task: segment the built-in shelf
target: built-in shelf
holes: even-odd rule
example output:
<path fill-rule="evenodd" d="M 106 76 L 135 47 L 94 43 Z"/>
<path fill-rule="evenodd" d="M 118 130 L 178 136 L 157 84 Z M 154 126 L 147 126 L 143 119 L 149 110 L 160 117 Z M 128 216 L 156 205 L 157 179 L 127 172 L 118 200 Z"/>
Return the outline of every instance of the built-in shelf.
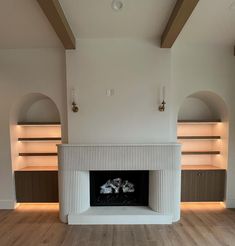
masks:
<path fill-rule="evenodd" d="M 178 134 L 177 138 L 182 145 L 182 165 L 188 165 L 196 169 L 201 169 L 201 165 L 205 167 L 204 163 L 207 163 L 206 168 L 214 170 L 213 162 L 217 161 L 216 162 L 217 166 L 219 159 L 214 159 L 213 156 L 220 155 L 220 148 L 222 142 L 216 142 L 215 140 L 221 139 L 220 128 L 213 125 L 222 121 L 219 119 L 212 119 L 208 120 L 178 120 L 178 128 L 177 132 Z M 194 165 L 198 163 L 200 165 Z"/>
<path fill-rule="evenodd" d="M 182 155 L 181 162 L 182 160 L 181 170 L 182 168 L 181 177 L 181 202 L 198 202 L 219 201 L 223 201 L 224 199 L 225 181 L 226 169 L 220 157 L 221 151 L 224 141 L 224 137 L 221 137 L 224 129 L 223 124 L 219 118 L 215 119 L 201 120 L 178 120 L 177 137 L 178 141 L 182 144 Z"/>
<path fill-rule="evenodd" d="M 58 126 L 62 123 L 58 122 L 19 122 L 16 124 L 23 126 L 51 126 L 58 125 Z"/>
<path fill-rule="evenodd" d="M 57 152 L 52 152 L 54 153 L 50 152 L 52 153 L 19 153 L 19 156 L 57 156 Z"/>
<path fill-rule="evenodd" d="M 29 166 L 22 168 L 15 171 L 58 171 L 58 167 L 56 166 Z"/>
<path fill-rule="evenodd" d="M 58 155 L 56 151 L 56 144 L 61 142 L 60 128 L 61 126 L 60 122 L 29 122 L 22 121 L 18 122 L 18 126 L 23 126 L 22 131 L 19 133 L 22 134 L 18 136 L 18 141 L 28 145 L 22 145 L 22 147 L 19 151 L 19 156 L 24 157 L 31 157 L 26 159 L 19 159 L 20 162 L 25 161 L 20 165 L 26 165 L 25 170 L 40 170 L 44 171 L 53 169 L 52 171 L 56 168 L 57 164 L 57 159 L 53 157 L 55 157 Z M 46 167 L 49 163 L 56 167 L 50 168 L 52 167 Z M 33 167 L 31 167 L 30 163 L 33 163 Z M 49 162 L 47 161 L 49 157 Z M 25 150 L 25 146 L 27 147 Z"/>
<path fill-rule="evenodd" d="M 225 170 L 225 168 L 218 167 L 213 165 L 182 165 L 181 169 L 184 170 Z"/>
<path fill-rule="evenodd" d="M 61 141 L 61 138 L 59 137 L 53 137 L 47 138 L 48 137 L 44 138 L 18 138 L 18 141 L 34 142 L 40 141 L 39 142 L 55 141 L 58 142 L 56 141 Z"/>
<path fill-rule="evenodd" d="M 181 151 L 182 155 L 216 155 L 220 154 L 220 151 L 182 151 L 182 153 Z"/>
<path fill-rule="evenodd" d="M 176 138 L 184 140 L 214 140 L 221 139 L 221 137 L 219 136 L 179 136 Z"/>
<path fill-rule="evenodd" d="M 194 124 L 206 124 L 204 123 L 208 124 L 213 123 L 213 124 L 222 122 L 221 121 L 220 119 L 213 120 L 213 119 L 211 120 L 178 120 L 178 123 L 181 124 L 181 123 L 183 124 L 187 123 Z"/>

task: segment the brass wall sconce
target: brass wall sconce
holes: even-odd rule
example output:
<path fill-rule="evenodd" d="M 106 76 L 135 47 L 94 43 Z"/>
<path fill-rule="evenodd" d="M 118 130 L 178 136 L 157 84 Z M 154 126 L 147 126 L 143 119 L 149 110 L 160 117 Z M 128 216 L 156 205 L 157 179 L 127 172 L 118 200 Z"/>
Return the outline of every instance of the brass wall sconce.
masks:
<path fill-rule="evenodd" d="M 162 86 L 161 88 L 160 95 L 161 100 L 160 98 L 161 103 L 159 107 L 159 111 L 162 112 L 166 111 L 165 110 L 166 101 L 165 98 L 165 86 Z"/>
<path fill-rule="evenodd" d="M 71 90 L 72 104 L 72 112 L 77 113 L 79 110 L 78 103 L 78 99 L 77 94 L 75 89 L 74 88 Z"/>
<path fill-rule="evenodd" d="M 166 111 L 165 110 L 165 108 L 166 102 L 163 100 L 159 107 L 159 111 L 162 112 Z"/>
<path fill-rule="evenodd" d="M 72 104 L 72 111 L 75 113 L 79 111 L 79 109 L 76 103 L 73 101 Z"/>

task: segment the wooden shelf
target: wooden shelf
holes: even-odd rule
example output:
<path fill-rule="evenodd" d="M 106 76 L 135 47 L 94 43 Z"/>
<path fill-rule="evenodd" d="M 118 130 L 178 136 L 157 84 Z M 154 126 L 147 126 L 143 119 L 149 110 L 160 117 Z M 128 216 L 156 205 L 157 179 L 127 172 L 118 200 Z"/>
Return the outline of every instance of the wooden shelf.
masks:
<path fill-rule="evenodd" d="M 18 138 L 18 141 L 25 141 L 29 142 L 40 141 L 61 141 L 61 138 L 59 137 L 52 137 L 48 138 L 46 137 L 44 138 Z"/>
<path fill-rule="evenodd" d="M 220 154 L 220 151 L 182 151 L 182 155 L 216 155 Z"/>
<path fill-rule="evenodd" d="M 186 139 L 191 140 L 214 140 L 221 139 L 221 137 L 219 136 L 178 136 L 177 139 L 183 139 L 188 140 Z"/>
<path fill-rule="evenodd" d="M 19 153 L 19 156 L 57 156 L 57 153 L 55 152 L 51 153 Z"/>
<path fill-rule="evenodd" d="M 182 170 L 225 170 L 225 168 L 217 167 L 213 165 L 182 165 Z"/>
<path fill-rule="evenodd" d="M 209 123 L 207 124 L 212 123 L 214 124 L 215 123 L 219 123 L 222 121 L 219 119 L 215 119 L 217 120 L 178 120 L 178 123 L 190 123 L 194 124 L 194 123 L 198 124 L 203 123 L 201 124 Z"/>
<path fill-rule="evenodd" d="M 62 123 L 58 122 L 19 122 L 16 124 L 23 126 L 46 126 L 44 125 L 48 126 L 59 125 Z"/>
<path fill-rule="evenodd" d="M 16 172 L 19 171 L 58 171 L 58 166 L 28 166 L 17 170 L 15 170 Z"/>

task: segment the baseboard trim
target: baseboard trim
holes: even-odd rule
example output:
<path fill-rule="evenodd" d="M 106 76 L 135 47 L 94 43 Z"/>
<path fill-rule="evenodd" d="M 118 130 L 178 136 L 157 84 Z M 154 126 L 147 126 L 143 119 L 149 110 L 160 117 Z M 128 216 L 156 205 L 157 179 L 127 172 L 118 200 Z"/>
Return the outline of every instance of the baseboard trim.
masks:
<path fill-rule="evenodd" d="M 10 210 L 15 209 L 17 205 L 15 201 L 13 200 L 0 200 L 0 209 L 5 209 L 9 210 L 8 209 Z"/>
<path fill-rule="evenodd" d="M 235 208 L 235 199 L 227 199 L 225 202 L 226 209 L 227 208 Z"/>

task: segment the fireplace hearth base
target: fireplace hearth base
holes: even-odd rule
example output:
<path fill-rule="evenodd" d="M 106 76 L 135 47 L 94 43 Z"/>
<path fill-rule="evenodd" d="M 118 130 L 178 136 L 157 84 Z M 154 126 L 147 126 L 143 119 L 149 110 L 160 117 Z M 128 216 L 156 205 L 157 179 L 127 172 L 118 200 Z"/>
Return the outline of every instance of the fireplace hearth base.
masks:
<path fill-rule="evenodd" d="M 73 225 L 78 225 L 76 224 L 84 225 L 91 224 L 89 225 L 112 224 L 168 224 L 172 224 L 172 215 L 162 215 L 155 212 L 148 207 L 128 206 L 129 207 L 123 206 L 119 206 L 117 207 L 113 206 L 111 207 L 91 207 L 86 211 L 82 213 L 78 214 L 69 214 L 68 219 L 68 224 Z"/>

